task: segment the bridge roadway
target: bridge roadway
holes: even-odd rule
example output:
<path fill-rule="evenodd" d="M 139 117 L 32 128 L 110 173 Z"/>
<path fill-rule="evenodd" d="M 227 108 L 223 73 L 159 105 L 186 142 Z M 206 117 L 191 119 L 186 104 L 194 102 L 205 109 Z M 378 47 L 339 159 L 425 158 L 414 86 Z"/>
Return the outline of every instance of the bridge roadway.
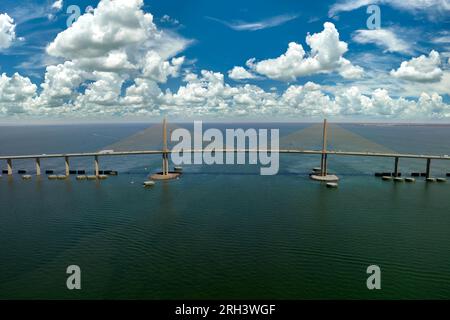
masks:
<path fill-rule="evenodd" d="M 236 153 L 275 152 L 282 154 L 300 154 L 321 155 L 323 154 L 341 156 L 352 156 L 396 158 L 426 159 L 439 160 L 450 160 L 450 155 L 426 155 L 394 153 L 361 152 L 345 151 L 338 151 L 326 150 L 328 151 L 314 150 L 286 149 L 276 149 L 272 150 L 268 149 L 215 149 L 215 152 L 229 153 L 232 152 Z M 105 152 L 66 153 L 62 154 L 46 154 L 22 155 L 0 156 L 0 160 L 11 160 L 34 159 L 61 158 L 86 157 L 122 156 L 137 155 L 152 155 L 168 153 L 179 152 L 179 150 L 167 150 L 167 152 L 160 150 L 144 150 L 140 151 L 127 151 Z M 191 153 L 211 152 L 211 150 L 199 149 L 187 149 L 182 152 Z"/>

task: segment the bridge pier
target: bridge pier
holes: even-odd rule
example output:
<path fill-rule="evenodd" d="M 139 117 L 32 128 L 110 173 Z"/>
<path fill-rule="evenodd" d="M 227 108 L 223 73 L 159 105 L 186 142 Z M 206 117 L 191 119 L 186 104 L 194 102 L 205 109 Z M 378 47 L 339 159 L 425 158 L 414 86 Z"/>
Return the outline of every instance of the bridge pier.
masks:
<path fill-rule="evenodd" d="M 320 175 L 324 178 L 327 174 L 327 155 L 326 151 L 327 145 L 327 121 L 325 118 L 323 125 L 323 145 L 321 157 L 320 171 Z"/>
<path fill-rule="evenodd" d="M 327 155 L 328 157 L 327 153 L 323 153 L 322 155 L 321 164 L 321 176 L 327 176 Z"/>
<path fill-rule="evenodd" d="M 431 159 L 429 158 L 427 159 L 426 172 L 426 177 L 427 179 L 430 178 L 431 172 Z"/>
<path fill-rule="evenodd" d="M 399 157 L 395 157 L 394 173 L 394 177 L 398 177 L 399 173 Z"/>
<path fill-rule="evenodd" d="M 167 153 L 163 153 L 162 160 L 163 161 L 162 166 L 162 175 L 167 176 L 169 173 L 169 154 Z"/>
<path fill-rule="evenodd" d="M 40 158 L 37 158 L 35 159 L 36 163 L 36 175 L 39 176 L 41 175 L 41 169 Z"/>
<path fill-rule="evenodd" d="M 162 166 L 162 174 L 163 176 L 167 176 L 169 172 L 168 152 L 167 141 L 167 123 L 165 118 L 164 117 L 163 124 L 163 150 L 164 152 L 162 156 L 163 165 Z"/>
<path fill-rule="evenodd" d="M 7 159 L 7 169 L 8 173 L 7 173 L 10 177 L 13 174 L 12 161 L 11 159 Z"/>
<path fill-rule="evenodd" d="M 94 160 L 95 176 L 97 176 L 98 178 L 99 174 L 99 160 L 97 155 L 96 155 Z"/>
<path fill-rule="evenodd" d="M 70 170 L 69 157 L 65 156 L 65 175 L 68 176 L 69 176 L 70 172 Z"/>
<path fill-rule="evenodd" d="M 324 155 L 322 152 L 321 157 L 320 168 L 320 172 L 319 172 L 321 176 L 323 176 L 324 168 Z"/>

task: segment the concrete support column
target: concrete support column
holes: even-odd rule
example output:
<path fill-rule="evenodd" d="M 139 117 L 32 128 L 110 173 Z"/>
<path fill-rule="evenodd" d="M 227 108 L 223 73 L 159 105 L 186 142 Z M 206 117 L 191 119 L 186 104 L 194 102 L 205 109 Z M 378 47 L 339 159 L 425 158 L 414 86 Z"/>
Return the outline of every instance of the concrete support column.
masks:
<path fill-rule="evenodd" d="M 69 176 L 70 172 L 69 157 L 66 156 L 65 159 L 65 175 L 68 176 Z"/>
<path fill-rule="evenodd" d="M 13 173 L 12 165 L 12 161 L 11 159 L 7 159 L 7 167 L 8 175 L 12 175 Z"/>
<path fill-rule="evenodd" d="M 320 174 L 322 176 L 326 176 L 328 172 L 327 171 L 327 158 L 328 154 L 326 153 L 322 153 L 321 157 Z"/>
<path fill-rule="evenodd" d="M 323 176 L 324 170 L 324 154 L 321 155 L 320 171 L 320 175 Z"/>
<path fill-rule="evenodd" d="M 166 166 L 167 170 L 167 174 L 169 174 L 169 154 L 167 154 L 167 159 L 166 160 L 167 162 Z"/>
<path fill-rule="evenodd" d="M 321 176 L 326 176 L 327 174 L 327 152 L 326 154 L 327 146 L 327 121 L 328 120 L 324 119 L 323 126 L 323 146 L 322 150 L 321 167 Z"/>
<path fill-rule="evenodd" d="M 162 162 L 163 160 L 162 167 L 162 174 L 164 175 L 168 175 L 169 171 L 169 170 L 168 153 L 163 153 L 163 157 Z"/>
<path fill-rule="evenodd" d="M 395 157 L 394 173 L 394 176 L 397 177 L 399 173 L 399 157 Z"/>
<path fill-rule="evenodd" d="M 40 158 L 36 158 L 36 175 L 39 176 L 41 175 L 41 169 Z"/>
<path fill-rule="evenodd" d="M 98 178 L 99 174 L 99 160 L 97 154 L 95 157 L 95 174 Z"/>
<path fill-rule="evenodd" d="M 431 170 L 431 159 L 428 158 L 427 160 L 426 173 L 426 178 L 430 178 Z"/>
<path fill-rule="evenodd" d="M 169 173 L 169 155 L 170 154 L 166 153 L 166 175 L 170 174 Z"/>
<path fill-rule="evenodd" d="M 163 121 L 163 133 L 162 131 L 163 139 L 163 157 L 162 155 L 163 160 L 162 171 L 162 175 L 168 175 L 169 169 L 168 161 L 168 157 L 167 136 L 167 125 L 166 118 L 164 118 Z"/>

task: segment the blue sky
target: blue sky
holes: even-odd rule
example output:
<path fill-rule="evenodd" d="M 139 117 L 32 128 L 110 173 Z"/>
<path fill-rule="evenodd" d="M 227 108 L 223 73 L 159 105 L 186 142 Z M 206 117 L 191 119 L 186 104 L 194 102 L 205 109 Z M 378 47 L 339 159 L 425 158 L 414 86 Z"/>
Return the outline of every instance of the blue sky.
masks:
<path fill-rule="evenodd" d="M 54 1 L 48 0 L 22 1 L 5 0 L 0 3 L 0 70 L 3 75 L 0 84 L 0 116 L 4 119 L 32 119 L 73 118 L 124 119 L 157 118 L 166 114 L 175 118 L 258 119 L 303 120 L 326 116 L 342 119 L 371 120 L 447 121 L 450 116 L 450 5 L 447 0 L 411 1 L 390 0 L 356 1 L 339 0 L 331 1 L 188 1 L 168 0 L 164 1 L 116 0 L 101 0 L 103 8 L 97 8 L 99 1 Z M 381 10 L 381 29 L 369 30 L 367 26 L 367 7 L 375 2 Z M 68 8 L 72 5 L 78 6 L 83 14 L 92 16 L 92 20 L 79 20 L 67 28 Z M 137 40 L 116 39 L 109 32 L 118 33 L 125 25 L 128 39 L 137 34 Z M 96 37 L 100 36 L 102 49 L 94 54 L 88 53 L 97 43 Z M 314 51 L 306 41 L 308 33 L 313 37 L 318 49 Z M 122 16 L 114 16 L 121 5 L 126 5 Z M 122 63 L 121 68 L 109 65 L 114 59 Z M 145 14 L 152 16 L 152 21 L 145 20 Z M 91 12 L 85 13 L 87 6 L 94 8 Z M 86 42 L 80 32 L 86 32 Z M 111 21 L 101 17 L 114 17 Z M 130 68 L 122 68 L 127 62 Z"/>

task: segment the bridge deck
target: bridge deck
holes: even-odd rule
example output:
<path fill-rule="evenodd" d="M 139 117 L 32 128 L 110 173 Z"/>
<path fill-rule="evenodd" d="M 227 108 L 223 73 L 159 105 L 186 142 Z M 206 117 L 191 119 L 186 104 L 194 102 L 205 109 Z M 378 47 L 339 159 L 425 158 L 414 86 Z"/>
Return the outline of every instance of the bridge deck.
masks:
<path fill-rule="evenodd" d="M 109 153 L 101 152 L 71 153 L 59 154 L 46 154 L 22 155 L 0 156 L 0 160 L 5 160 L 36 159 L 72 157 L 117 156 L 140 155 L 150 155 L 163 154 L 164 150 L 142 150 L 144 151 L 139 151 L 107 152 Z M 397 158 L 427 159 L 450 160 L 450 155 L 424 155 L 412 154 L 390 153 L 363 152 L 341 151 L 333 151 L 327 150 L 325 153 L 329 155 L 344 156 L 353 156 Z M 260 150 L 252 149 L 216 149 L 215 152 L 232 152 L 236 153 L 241 152 L 249 153 L 252 152 L 277 152 L 281 154 L 304 154 L 319 155 L 323 154 L 323 151 L 317 150 L 284 149 L 272 150 L 258 149 Z M 203 149 L 190 149 L 183 152 L 192 153 L 196 153 L 203 152 Z M 168 153 L 178 152 L 179 151 L 167 150 Z"/>

